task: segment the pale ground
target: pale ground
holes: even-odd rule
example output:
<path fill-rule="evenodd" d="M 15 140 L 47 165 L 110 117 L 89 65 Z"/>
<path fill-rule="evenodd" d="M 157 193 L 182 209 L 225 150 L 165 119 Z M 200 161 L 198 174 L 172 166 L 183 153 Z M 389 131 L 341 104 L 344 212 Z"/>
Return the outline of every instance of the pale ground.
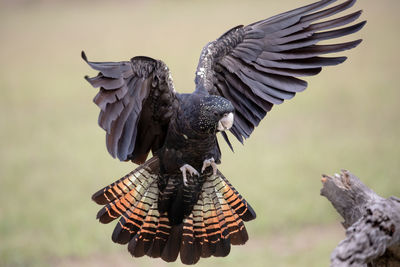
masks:
<path fill-rule="evenodd" d="M 255 252 L 261 254 L 266 251 L 270 254 L 274 254 L 278 258 L 284 258 L 296 254 L 300 255 L 310 253 L 314 247 L 320 246 L 326 240 L 340 240 L 345 237 L 344 228 L 338 224 L 315 226 L 307 226 L 290 236 L 285 233 L 277 233 L 271 234 L 268 238 L 264 239 L 253 237 L 243 246 L 237 248 L 242 254 Z M 125 245 L 124 248 L 112 254 L 94 254 L 88 257 L 67 257 L 59 259 L 51 260 L 51 264 L 55 267 L 83 266 L 90 267 L 106 267 L 110 266 L 129 267 L 143 266 L 140 264 L 135 264 L 136 259 L 131 257 L 127 250 Z M 148 261 L 154 266 L 162 267 L 170 265 L 161 260 L 148 258 Z M 201 259 L 200 262 L 206 265 L 209 259 Z"/>

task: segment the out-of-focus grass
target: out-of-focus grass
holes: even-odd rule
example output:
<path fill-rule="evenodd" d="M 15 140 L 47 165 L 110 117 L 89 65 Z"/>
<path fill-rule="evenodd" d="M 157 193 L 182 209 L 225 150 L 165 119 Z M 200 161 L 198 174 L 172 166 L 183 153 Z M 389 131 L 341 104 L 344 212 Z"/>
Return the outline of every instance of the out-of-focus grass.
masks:
<path fill-rule="evenodd" d="M 35 4 L 0 4 L 0 141 L 0 266 L 38 266 L 51 265 L 69 258 L 77 265 L 88 259 L 116 255 L 125 262 L 145 266 L 161 263 L 147 258 L 131 260 L 124 247 L 113 244 L 110 239 L 113 225 L 101 225 L 94 220 L 98 207 L 89 199 L 92 192 L 130 171 L 135 166 L 111 159 L 105 149 L 103 132 L 96 124 L 98 108 L 90 102 L 96 92 L 83 79 L 84 74 L 91 73 L 79 56 L 83 48 L 92 60 L 125 60 L 135 55 L 145 55 L 164 60 L 172 71 L 178 91 L 190 92 L 193 88 L 194 72 L 202 46 L 237 24 L 246 24 L 311 1 L 290 1 L 211 1 L 193 2 L 173 1 L 61 2 L 40 1 Z M 251 240 L 245 247 L 235 247 L 228 258 L 202 260 L 200 266 L 214 264 L 225 266 L 250 264 L 257 266 L 327 266 L 331 250 L 342 237 L 329 229 L 341 220 L 328 202 L 319 196 L 320 174 L 337 172 L 342 168 L 348 168 L 382 196 L 400 195 L 400 146 L 397 139 L 400 135 L 400 90 L 397 80 L 400 74 L 398 49 L 400 20 L 397 14 L 400 4 L 397 0 L 364 0 L 356 5 L 364 10 L 363 18 L 369 20 L 366 28 L 358 35 L 365 40 L 356 50 L 348 52 L 349 61 L 338 67 L 325 69 L 320 75 L 309 79 L 309 89 L 284 105 L 275 107 L 244 146 L 235 142 L 235 154 L 230 153 L 224 144 L 223 163 L 220 168 L 257 211 L 258 219 L 247 224 Z M 293 248 L 293 244 L 303 239 L 305 247 Z M 287 240 L 279 246 L 281 239 Z"/>

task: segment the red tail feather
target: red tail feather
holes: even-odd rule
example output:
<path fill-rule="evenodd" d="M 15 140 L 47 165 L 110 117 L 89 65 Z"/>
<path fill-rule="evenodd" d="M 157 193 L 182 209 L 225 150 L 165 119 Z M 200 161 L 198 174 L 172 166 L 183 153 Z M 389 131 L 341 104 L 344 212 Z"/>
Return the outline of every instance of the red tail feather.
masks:
<path fill-rule="evenodd" d="M 195 264 L 202 257 L 216 256 L 221 257 L 229 254 L 231 245 L 243 244 L 249 239 L 243 221 L 253 220 L 256 216 L 250 206 L 219 171 L 217 175 L 207 177 L 202 187 L 198 200 L 195 204 L 189 216 L 185 217 L 182 223 L 172 226 L 166 211 L 160 214 L 158 205 L 159 195 L 159 189 L 157 183 L 159 176 L 158 158 L 154 157 L 126 176 L 99 191 L 93 195 L 93 200 L 97 203 L 105 205 L 98 213 L 97 218 L 103 223 L 108 223 L 120 217 L 112 235 L 112 240 L 117 243 L 128 244 L 128 250 L 135 257 L 140 257 L 146 255 L 157 258 L 159 257 L 168 262 L 175 261 L 179 254 L 182 262 L 186 264 Z"/>

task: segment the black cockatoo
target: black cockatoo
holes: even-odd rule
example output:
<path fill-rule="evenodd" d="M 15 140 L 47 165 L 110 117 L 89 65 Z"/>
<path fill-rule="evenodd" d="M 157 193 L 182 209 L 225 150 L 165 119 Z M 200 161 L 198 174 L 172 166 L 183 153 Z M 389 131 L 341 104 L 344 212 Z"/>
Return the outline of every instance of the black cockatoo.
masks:
<path fill-rule="evenodd" d="M 347 57 L 326 57 L 321 55 L 339 52 L 356 47 L 362 40 L 321 45 L 316 43 L 358 32 L 364 25 L 365 21 L 347 26 L 359 18 L 361 11 L 332 18 L 330 17 L 349 8 L 357 1 L 349 0 L 334 6 L 329 6 L 337 0 L 321 0 L 321 1 L 256 22 L 247 26 L 237 26 L 228 31 L 216 40 L 209 43 L 202 50 L 195 78 L 195 91 L 190 94 L 180 94 L 175 91 L 170 73 L 164 62 L 143 56 L 134 57 L 130 61 L 114 62 L 90 62 L 82 51 L 82 57 L 91 67 L 100 73 L 95 77 L 86 79 L 92 86 L 101 88 L 94 100 L 101 110 L 98 120 L 99 125 L 106 131 L 106 145 L 110 154 L 122 161 L 130 160 L 141 165 L 129 174 L 95 193 L 92 198 L 97 203 L 104 206 L 97 215 L 101 223 L 108 223 L 119 218 L 112 236 L 114 242 L 128 245 L 129 252 L 136 257 L 144 256 L 159 257 L 168 262 L 175 261 L 180 253 L 181 262 L 194 265 L 201 257 L 229 255 L 231 245 L 243 244 L 249 239 L 243 222 L 255 219 L 256 215 L 251 207 L 216 168 L 222 158 L 216 135 L 220 132 L 228 145 L 232 148 L 226 133 L 227 129 L 241 142 L 250 136 L 254 129 L 275 104 L 280 104 L 306 89 L 308 83 L 296 77 L 317 75 L 323 66 L 337 65 L 345 61 Z M 146 161 L 151 150 L 153 156 Z"/>

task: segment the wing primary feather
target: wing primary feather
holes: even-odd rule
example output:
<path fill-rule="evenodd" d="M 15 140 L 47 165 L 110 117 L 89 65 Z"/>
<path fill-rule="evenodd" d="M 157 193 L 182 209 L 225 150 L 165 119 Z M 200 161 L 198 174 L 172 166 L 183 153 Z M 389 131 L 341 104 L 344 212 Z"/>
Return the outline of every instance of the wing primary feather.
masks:
<path fill-rule="evenodd" d="M 305 6 L 283 13 L 255 23 L 250 24 L 249 26 L 254 26 L 262 28 L 266 33 L 270 33 L 278 30 L 286 28 L 295 23 L 298 22 L 301 16 L 323 8 L 324 7 L 336 1 L 337 0 L 328 0 L 324 1 L 321 1 Z"/>
<path fill-rule="evenodd" d="M 311 69 L 320 67 L 325 66 L 330 66 L 339 64 L 345 61 L 348 57 L 314 57 L 310 58 L 292 60 L 272 61 L 270 60 L 258 59 L 257 62 L 260 65 L 264 67 L 286 68 L 291 69 Z"/>
<path fill-rule="evenodd" d="M 243 137 L 244 137 L 239 131 L 238 127 L 234 124 L 231 129 L 228 130 L 237 138 L 237 139 L 242 145 L 244 141 Z"/>
<path fill-rule="evenodd" d="M 319 41 L 332 39 L 335 38 L 345 36 L 356 32 L 363 28 L 366 23 L 366 21 L 364 21 L 354 25 L 336 30 L 329 31 L 317 33 L 312 37 Z"/>
<path fill-rule="evenodd" d="M 101 111 L 99 115 L 98 122 L 98 123 L 102 129 L 103 128 L 107 133 L 110 133 L 111 127 L 112 122 L 116 120 L 121 113 L 124 107 L 123 106 L 121 102 L 115 102 L 117 103 L 109 104 L 107 105 L 105 111 Z"/>
<path fill-rule="evenodd" d="M 234 125 L 232 126 L 238 127 L 240 130 L 240 134 L 244 136 L 246 138 L 248 138 L 254 129 L 254 125 L 250 124 L 244 117 L 242 114 L 238 113 L 237 113 L 234 119 Z"/>
<path fill-rule="evenodd" d="M 364 21 L 348 27 L 335 30 L 315 33 L 309 37 L 297 41 L 281 44 L 274 45 L 272 44 L 265 44 L 268 51 L 273 52 L 284 52 L 288 50 L 297 49 L 307 47 L 314 45 L 320 41 L 327 40 L 344 36 L 354 33 L 358 31 L 367 23 Z"/>
<path fill-rule="evenodd" d="M 138 115 L 133 112 L 131 112 L 128 117 L 124 125 L 123 131 L 120 138 L 118 142 L 118 146 L 117 155 L 119 159 L 127 158 L 127 156 L 129 153 L 130 144 L 134 142 L 136 138 L 136 132 L 138 120 Z"/>
<path fill-rule="evenodd" d="M 114 90 L 119 88 L 123 86 L 124 84 L 124 80 L 122 76 L 121 76 L 117 78 L 110 78 L 106 77 L 101 73 L 100 72 L 97 76 L 90 78 L 89 76 L 85 76 L 85 79 L 95 88 L 102 87 L 103 89 L 110 90 Z"/>
<path fill-rule="evenodd" d="M 224 131 L 222 132 L 221 133 L 221 134 L 228 145 L 232 152 L 234 152 L 233 146 L 232 145 L 225 131 Z"/>
<path fill-rule="evenodd" d="M 117 62 L 92 62 L 88 60 L 84 52 L 82 50 L 82 59 L 87 62 L 88 65 L 94 69 L 99 71 L 105 76 L 111 78 L 118 78 L 122 75 L 121 74 L 125 77 L 126 77 L 132 74 L 132 68 L 131 63 L 127 61 Z"/>
<path fill-rule="evenodd" d="M 327 17 L 332 16 L 353 6 L 356 1 L 357 0 L 349 0 L 340 4 L 324 10 L 307 15 L 303 16 L 300 21 L 301 22 L 303 22 L 314 21 L 318 19 L 322 19 Z"/>
<path fill-rule="evenodd" d="M 350 23 L 357 19 L 361 15 L 361 11 L 342 17 L 335 19 L 322 22 L 313 24 L 305 28 L 305 27 L 301 30 L 296 32 L 295 34 L 286 35 L 285 37 L 277 38 L 275 40 L 269 41 L 269 44 L 277 45 L 282 44 L 293 42 L 298 40 L 305 39 L 313 35 L 318 31 L 323 31 L 334 28 L 342 26 Z M 298 25 L 293 27 L 299 27 Z"/>
<path fill-rule="evenodd" d="M 362 13 L 361 9 L 360 11 L 355 12 L 345 16 L 338 18 L 322 22 L 313 24 L 311 25 L 306 29 L 303 31 L 316 31 L 325 30 L 333 28 L 342 26 L 350 23 L 353 22 L 359 18 Z"/>
<path fill-rule="evenodd" d="M 111 132 L 107 137 L 107 147 L 110 147 L 111 152 L 109 153 L 113 156 L 116 157 L 118 154 L 118 143 L 121 136 L 123 132 L 123 128 L 131 111 L 134 109 L 134 102 L 130 102 L 124 109 L 118 119 L 112 124 L 112 128 L 113 128 Z M 124 160 L 123 158 L 119 158 L 120 160 Z"/>
<path fill-rule="evenodd" d="M 258 70 L 268 74 L 274 74 L 282 76 L 291 77 L 298 77 L 311 76 L 316 75 L 321 72 L 322 68 L 320 67 L 305 69 L 292 69 L 282 68 L 266 67 L 260 66 L 260 65 L 256 63 L 252 63 L 253 66 Z M 304 81 L 306 88 L 307 86 L 308 82 Z M 290 88 L 285 88 L 285 90 L 290 91 Z"/>
<path fill-rule="evenodd" d="M 351 49 L 359 45 L 363 41 L 360 39 L 354 41 L 343 43 L 328 45 L 314 45 L 310 46 L 286 51 L 282 53 L 277 53 L 264 51 L 259 57 L 259 59 L 273 60 L 276 61 L 282 60 L 301 59 L 315 57 L 320 55 L 339 52 Z M 298 75 L 293 75 L 296 76 Z"/>

